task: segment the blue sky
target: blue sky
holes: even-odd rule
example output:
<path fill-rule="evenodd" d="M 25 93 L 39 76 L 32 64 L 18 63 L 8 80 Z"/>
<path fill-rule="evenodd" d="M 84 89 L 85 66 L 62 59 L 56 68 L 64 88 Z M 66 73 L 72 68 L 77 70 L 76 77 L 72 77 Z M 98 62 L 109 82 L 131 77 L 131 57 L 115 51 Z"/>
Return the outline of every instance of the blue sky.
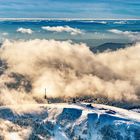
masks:
<path fill-rule="evenodd" d="M 140 18 L 140 0 L 0 0 L 0 18 L 108 18 L 136 18 Z"/>

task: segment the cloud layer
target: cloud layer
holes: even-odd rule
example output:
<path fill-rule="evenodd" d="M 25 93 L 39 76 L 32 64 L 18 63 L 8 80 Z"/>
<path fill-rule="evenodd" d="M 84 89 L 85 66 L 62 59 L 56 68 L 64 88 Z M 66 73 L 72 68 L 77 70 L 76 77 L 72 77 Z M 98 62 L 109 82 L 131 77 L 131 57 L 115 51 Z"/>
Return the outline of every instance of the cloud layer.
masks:
<path fill-rule="evenodd" d="M 27 28 L 21 28 L 23 27 L 19 28 L 18 27 L 17 32 L 28 34 L 32 34 L 34 32 L 32 30 Z"/>
<path fill-rule="evenodd" d="M 139 40 L 140 38 L 140 33 L 138 32 L 127 31 L 123 31 L 116 29 L 110 29 L 112 30 L 107 30 L 110 32 L 115 34 L 122 35 L 126 36 L 133 40 Z"/>
<path fill-rule="evenodd" d="M 17 139 L 20 140 L 29 139 L 29 136 L 32 130 L 31 128 L 22 127 L 11 122 L 11 121 L 0 119 L 0 124 L 1 122 L 0 129 L 0 135 L 1 139 L 8 140 L 13 140 Z"/>
<path fill-rule="evenodd" d="M 52 26 L 54 27 L 48 26 L 43 26 L 42 29 L 45 30 L 55 32 L 67 32 L 71 34 L 72 35 L 82 34 L 82 31 L 80 29 L 74 28 L 67 26 Z"/>
<path fill-rule="evenodd" d="M 47 88 L 47 97 L 71 97 L 87 95 L 94 96 L 102 96 L 112 100 L 136 102 L 140 101 L 140 57 L 139 53 L 140 49 L 140 44 L 137 44 L 131 47 L 124 49 L 119 50 L 115 52 L 109 52 L 97 54 L 93 54 L 85 44 L 75 44 L 72 42 L 67 41 L 43 40 L 35 39 L 37 40 L 23 41 L 5 41 L 0 51 L 1 59 L 7 62 L 8 68 L 1 77 L 0 84 L 1 88 L 0 89 L 1 98 L 0 103 L 11 104 L 29 102 L 34 102 L 33 98 L 43 99 L 44 93 L 44 89 Z M 10 89 L 6 87 L 5 83 L 15 83 L 15 79 L 9 76 L 12 72 L 22 75 L 31 82 L 32 86 L 32 90 L 27 94 L 22 86 L 26 85 L 23 80 L 22 84 L 15 89 Z"/>

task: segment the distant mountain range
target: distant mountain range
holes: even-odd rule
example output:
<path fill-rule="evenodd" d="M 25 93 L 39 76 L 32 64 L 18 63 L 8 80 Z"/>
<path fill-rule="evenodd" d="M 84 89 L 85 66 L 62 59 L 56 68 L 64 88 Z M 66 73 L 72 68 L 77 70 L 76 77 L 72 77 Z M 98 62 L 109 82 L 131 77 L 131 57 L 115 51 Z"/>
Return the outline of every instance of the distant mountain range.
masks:
<path fill-rule="evenodd" d="M 128 47 L 132 45 L 134 43 L 115 43 L 109 42 L 111 43 L 105 43 L 101 45 L 94 47 L 91 48 L 91 51 L 95 53 L 99 52 L 103 52 L 108 50 L 113 51 L 115 51 L 119 49 Z"/>

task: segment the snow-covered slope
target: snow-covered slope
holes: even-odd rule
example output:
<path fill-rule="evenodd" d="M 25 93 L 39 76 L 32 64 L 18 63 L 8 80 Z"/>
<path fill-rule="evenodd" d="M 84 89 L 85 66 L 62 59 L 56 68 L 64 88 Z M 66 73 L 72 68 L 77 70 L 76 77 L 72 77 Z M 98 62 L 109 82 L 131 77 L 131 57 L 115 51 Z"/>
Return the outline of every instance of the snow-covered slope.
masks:
<path fill-rule="evenodd" d="M 79 103 L 75 104 L 39 104 L 41 105 L 35 104 L 30 105 L 28 104 L 24 105 L 10 106 L 0 107 L 0 139 L 13 140 L 11 139 L 17 140 L 16 139 L 20 140 L 24 139 L 37 140 L 91 140 L 140 140 L 140 114 L 135 112 L 113 107 L 103 105 L 95 104 L 90 105 L 90 104 Z"/>

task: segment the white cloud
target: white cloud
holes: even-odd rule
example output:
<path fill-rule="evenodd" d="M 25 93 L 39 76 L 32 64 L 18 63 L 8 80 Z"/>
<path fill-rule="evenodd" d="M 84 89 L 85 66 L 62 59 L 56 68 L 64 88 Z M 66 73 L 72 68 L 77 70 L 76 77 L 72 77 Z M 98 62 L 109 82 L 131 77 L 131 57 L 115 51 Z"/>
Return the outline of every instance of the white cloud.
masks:
<path fill-rule="evenodd" d="M 135 34 L 135 35 L 139 33 L 137 32 L 126 31 L 122 31 L 117 29 L 112 29 L 107 31 L 118 34 L 129 35 Z"/>
<path fill-rule="evenodd" d="M 115 51 L 116 52 L 108 52 L 96 54 L 92 53 L 89 49 L 89 47 L 84 44 L 74 44 L 73 42 L 65 41 L 46 40 L 42 40 L 36 39 L 37 40 L 23 41 L 5 41 L 0 50 L 1 59 L 5 60 L 9 66 L 5 73 L 5 76 L 1 76 L 0 83 L 1 81 L 0 96 L 1 94 L 0 103 L 3 104 L 10 104 L 28 102 L 34 102 L 32 97 L 42 99 L 44 93 L 44 89 L 46 88 L 48 97 L 70 97 L 89 95 L 96 97 L 97 96 L 101 96 L 109 98 L 111 100 L 126 100 L 131 102 L 134 101 L 139 101 L 140 94 L 140 62 L 139 64 L 140 56 L 139 54 L 140 50 L 140 44 L 137 44 L 131 47 Z M 23 92 L 23 94 L 19 93 L 19 91 L 13 91 L 6 88 L 4 83 L 9 82 L 8 73 L 13 72 L 21 74 L 28 77 L 32 84 L 32 89 L 31 94 L 27 94 Z M 13 92 L 13 94 L 10 93 Z"/>
<path fill-rule="evenodd" d="M 114 24 L 126 24 L 128 22 L 126 21 L 115 21 Z"/>
<path fill-rule="evenodd" d="M 21 28 L 23 27 L 19 28 L 18 27 L 17 32 L 29 34 L 32 34 L 34 32 L 32 30 L 27 28 Z"/>
<path fill-rule="evenodd" d="M 82 34 L 82 31 L 80 29 L 74 28 L 67 26 L 52 26 L 54 27 L 48 26 L 43 26 L 42 29 L 45 30 L 55 32 L 67 32 L 71 34 L 72 35 Z"/>
<path fill-rule="evenodd" d="M 16 124 L 12 123 L 12 121 L 4 120 L 5 119 L 0 119 L 0 125 L 1 123 L 0 128 L 0 138 L 6 140 L 22 140 L 29 139 L 30 135 L 32 132 L 32 131 L 31 127 L 26 127 L 20 126 Z M 7 113 L 5 110 L 5 114 Z M 11 129 L 12 128 L 14 129 Z"/>
<path fill-rule="evenodd" d="M 2 34 L 3 36 L 7 36 L 9 34 L 7 32 L 3 32 Z"/>
<path fill-rule="evenodd" d="M 116 29 L 112 29 L 108 30 L 108 31 L 115 34 L 122 35 L 126 36 L 133 40 L 139 40 L 140 38 L 140 33 L 138 32 L 127 31 L 123 31 Z"/>

